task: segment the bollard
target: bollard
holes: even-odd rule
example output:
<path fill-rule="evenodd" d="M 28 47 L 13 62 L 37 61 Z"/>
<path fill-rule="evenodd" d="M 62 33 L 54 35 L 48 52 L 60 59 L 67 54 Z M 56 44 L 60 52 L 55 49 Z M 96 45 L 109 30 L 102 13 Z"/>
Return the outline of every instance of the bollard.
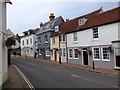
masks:
<path fill-rule="evenodd" d="M 95 70 L 94 60 L 93 63 L 93 70 Z"/>

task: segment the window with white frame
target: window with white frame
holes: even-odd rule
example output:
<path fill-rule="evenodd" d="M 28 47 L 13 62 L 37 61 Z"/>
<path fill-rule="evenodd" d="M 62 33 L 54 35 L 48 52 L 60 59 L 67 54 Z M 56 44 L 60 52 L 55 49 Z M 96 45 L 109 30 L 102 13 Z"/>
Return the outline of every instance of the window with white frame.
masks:
<path fill-rule="evenodd" d="M 79 55 L 77 49 L 74 49 L 74 58 L 77 59 L 79 58 Z"/>
<path fill-rule="evenodd" d="M 47 35 L 43 36 L 45 37 L 44 40 L 45 38 L 45 43 L 49 42 L 48 41 L 48 36 Z"/>
<path fill-rule="evenodd" d="M 55 44 L 55 38 L 53 36 L 52 41 L 52 43 Z"/>
<path fill-rule="evenodd" d="M 30 38 L 30 42 L 32 45 L 32 38 Z"/>
<path fill-rule="evenodd" d="M 22 42 L 22 43 L 24 47 L 24 39 Z"/>
<path fill-rule="evenodd" d="M 82 18 L 78 20 L 78 24 L 81 25 L 82 25 L 88 20 L 84 18 Z"/>
<path fill-rule="evenodd" d="M 27 46 L 29 44 L 29 40 L 27 38 Z"/>
<path fill-rule="evenodd" d="M 106 61 L 110 61 L 110 50 L 109 52 L 107 47 L 102 47 L 102 60 Z"/>
<path fill-rule="evenodd" d="M 73 50 L 71 49 L 69 49 L 69 58 L 73 58 Z"/>
<path fill-rule="evenodd" d="M 61 34 L 59 37 L 59 42 L 63 41 L 62 40 Z"/>
<path fill-rule="evenodd" d="M 59 26 L 55 26 L 55 32 L 58 32 L 59 30 Z"/>
<path fill-rule="evenodd" d="M 60 56 L 62 56 L 62 49 L 60 47 Z"/>
<path fill-rule="evenodd" d="M 53 50 L 51 50 L 51 54 L 53 57 Z"/>
<path fill-rule="evenodd" d="M 66 50 L 67 49 L 63 48 L 63 57 L 66 57 Z"/>
<path fill-rule="evenodd" d="M 48 50 L 46 50 L 46 56 L 49 57 L 50 55 L 50 51 Z"/>
<path fill-rule="evenodd" d="M 63 42 L 67 41 L 66 40 L 66 35 L 63 35 Z"/>
<path fill-rule="evenodd" d="M 93 47 L 93 59 L 96 60 L 100 60 L 100 48 L 99 47 L 95 47 L 94 49 Z"/>
<path fill-rule="evenodd" d="M 99 37 L 98 32 L 98 28 L 96 27 L 94 28 L 93 29 L 93 39 L 98 39 Z"/>
<path fill-rule="evenodd" d="M 41 55 L 41 49 L 39 49 L 38 52 L 39 55 Z"/>
<path fill-rule="evenodd" d="M 38 37 L 38 38 L 39 43 L 37 44 L 41 44 L 41 37 Z"/>
<path fill-rule="evenodd" d="M 73 36 L 74 41 L 77 41 L 77 32 L 75 32 L 74 31 Z"/>

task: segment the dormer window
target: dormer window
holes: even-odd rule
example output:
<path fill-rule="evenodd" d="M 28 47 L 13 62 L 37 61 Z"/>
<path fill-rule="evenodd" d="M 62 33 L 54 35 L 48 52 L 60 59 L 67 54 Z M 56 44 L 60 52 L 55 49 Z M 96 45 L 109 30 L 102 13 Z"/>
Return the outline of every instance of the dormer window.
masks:
<path fill-rule="evenodd" d="M 59 30 L 59 26 L 55 26 L 55 32 L 58 32 Z"/>
<path fill-rule="evenodd" d="M 78 24 L 81 25 L 82 25 L 88 20 L 86 18 L 82 18 L 78 20 Z"/>
<path fill-rule="evenodd" d="M 28 35 L 30 35 L 30 31 L 28 31 Z"/>

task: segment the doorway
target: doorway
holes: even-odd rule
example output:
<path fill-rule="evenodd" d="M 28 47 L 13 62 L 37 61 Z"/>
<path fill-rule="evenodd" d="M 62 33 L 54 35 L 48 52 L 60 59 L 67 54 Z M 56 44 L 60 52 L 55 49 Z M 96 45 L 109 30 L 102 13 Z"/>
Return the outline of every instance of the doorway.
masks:
<path fill-rule="evenodd" d="M 115 65 L 116 69 L 120 69 L 120 48 L 115 48 L 115 55 L 116 67 Z"/>
<path fill-rule="evenodd" d="M 86 50 L 83 50 L 83 65 L 88 65 L 88 54 Z"/>
<path fill-rule="evenodd" d="M 57 61 L 57 51 L 55 49 L 54 54 L 54 60 Z"/>
<path fill-rule="evenodd" d="M 120 67 L 120 56 L 116 56 L 116 67 Z"/>

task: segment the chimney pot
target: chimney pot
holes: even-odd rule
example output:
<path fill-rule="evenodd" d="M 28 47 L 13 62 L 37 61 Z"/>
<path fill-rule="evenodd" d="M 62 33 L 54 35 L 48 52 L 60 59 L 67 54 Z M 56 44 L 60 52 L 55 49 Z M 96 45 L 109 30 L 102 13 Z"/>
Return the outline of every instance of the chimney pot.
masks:
<path fill-rule="evenodd" d="M 50 13 L 49 19 L 51 20 L 49 21 L 53 21 L 55 17 L 54 14 L 55 13 Z"/>

